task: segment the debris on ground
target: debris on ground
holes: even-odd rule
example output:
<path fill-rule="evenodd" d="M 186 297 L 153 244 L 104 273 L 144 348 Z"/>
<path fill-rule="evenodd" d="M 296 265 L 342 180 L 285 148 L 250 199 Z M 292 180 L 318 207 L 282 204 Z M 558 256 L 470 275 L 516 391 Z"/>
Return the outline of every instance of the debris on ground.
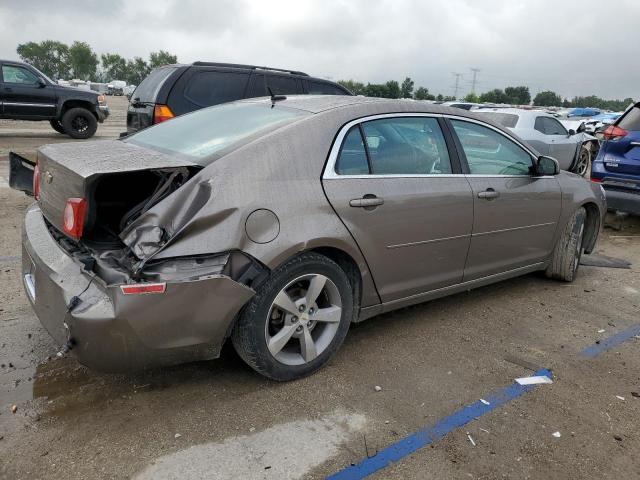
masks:
<path fill-rule="evenodd" d="M 560 438 L 561 437 L 561 433 L 559 431 L 557 431 L 553 433 L 552 432 L 552 436 L 556 438 Z"/>
<path fill-rule="evenodd" d="M 621 442 L 623 441 L 623 438 L 619 435 L 614 435 L 613 437 L 616 441 Z"/>
<path fill-rule="evenodd" d="M 374 389 L 376 392 L 380 392 L 382 389 L 383 388 L 377 385 L 374 388 Z"/>
<path fill-rule="evenodd" d="M 626 400 L 625 399 L 625 397 L 617 395 L 616 394 L 616 398 L 622 401 Z"/>
<path fill-rule="evenodd" d="M 179 438 L 182 436 L 180 433 L 176 433 L 174 436 L 174 438 L 178 439 Z"/>
<path fill-rule="evenodd" d="M 16 413 L 18 408 L 16 404 L 12 405 L 10 409 L 13 414 L 15 414 Z"/>
<path fill-rule="evenodd" d="M 636 398 L 640 398 L 640 393 L 633 391 L 631 392 L 631 396 Z"/>
<path fill-rule="evenodd" d="M 470 432 L 467 432 L 467 436 L 471 444 L 475 447 L 476 445 L 475 441 L 473 439 L 469 433 Z"/>
<path fill-rule="evenodd" d="M 519 378 L 515 379 L 517 383 L 524 386 L 528 385 L 545 384 L 549 384 L 554 383 L 552 379 L 545 375 L 540 376 L 535 376 Z"/>
<path fill-rule="evenodd" d="M 599 333 L 604 333 L 605 331 L 605 329 L 600 329 L 596 332 Z"/>
<path fill-rule="evenodd" d="M 486 400 L 481 398 L 480 401 L 482 403 L 485 405 L 491 405 L 489 404 L 491 403 Z"/>
<path fill-rule="evenodd" d="M 487 430 L 483 428 L 480 428 L 478 429 L 486 433 L 490 433 L 489 430 Z"/>

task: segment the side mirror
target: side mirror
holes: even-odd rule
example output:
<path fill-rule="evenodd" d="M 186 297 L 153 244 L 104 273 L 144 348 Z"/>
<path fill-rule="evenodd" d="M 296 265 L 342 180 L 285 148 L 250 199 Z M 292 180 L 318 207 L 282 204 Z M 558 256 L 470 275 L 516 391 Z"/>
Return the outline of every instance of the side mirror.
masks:
<path fill-rule="evenodd" d="M 560 174 L 560 168 L 558 162 L 554 158 L 542 155 L 536 160 L 536 172 L 537 176 L 545 176 L 552 175 L 552 176 Z"/>
<path fill-rule="evenodd" d="M 576 133 L 576 131 L 572 129 L 569 129 L 568 131 L 568 135 L 569 137 L 575 135 Z"/>
<path fill-rule="evenodd" d="M 578 127 L 576 131 L 577 133 L 581 133 L 585 131 L 586 131 L 586 126 L 585 122 L 582 122 Z"/>
<path fill-rule="evenodd" d="M 37 83 L 39 88 L 42 88 L 46 86 L 46 83 L 43 78 L 39 77 L 38 78 Z"/>

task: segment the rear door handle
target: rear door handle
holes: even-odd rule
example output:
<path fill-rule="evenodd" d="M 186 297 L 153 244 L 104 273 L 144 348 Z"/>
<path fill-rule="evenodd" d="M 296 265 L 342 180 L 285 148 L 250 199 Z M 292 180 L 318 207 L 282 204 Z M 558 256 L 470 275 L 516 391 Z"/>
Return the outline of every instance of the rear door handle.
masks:
<path fill-rule="evenodd" d="M 478 198 L 489 200 L 500 197 L 500 193 L 496 191 L 492 188 L 488 188 L 487 190 L 480 192 L 477 194 Z"/>
<path fill-rule="evenodd" d="M 374 195 L 365 195 L 364 197 L 356 199 L 352 199 L 349 203 L 351 207 L 362 207 L 360 208 L 376 207 L 384 204 L 384 200 Z"/>

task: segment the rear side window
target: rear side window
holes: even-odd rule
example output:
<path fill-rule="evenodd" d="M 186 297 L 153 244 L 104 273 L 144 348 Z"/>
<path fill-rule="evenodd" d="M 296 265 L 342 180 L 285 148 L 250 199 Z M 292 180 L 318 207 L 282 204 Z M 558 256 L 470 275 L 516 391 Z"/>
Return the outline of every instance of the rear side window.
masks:
<path fill-rule="evenodd" d="M 248 74 L 240 73 L 213 71 L 202 71 L 194 75 L 191 79 L 185 91 L 185 97 L 193 103 L 200 106 L 210 106 L 228 102 L 244 98 L 244 93 L 248 79 Z"/>
<path fill-rule="evenodd" d="M 290 77 L 278 75 L 267 75 L 267 84 L 271 89 L 274 94 L 279 95 L 296 94 L 300 92 L 297 79 Z"/>
<path fill-rule="evenodd" d="M 369 174 L 369 168 L 363 140 L 358 124 L 350 129 L 345 138 L 341 147 L 339 155 L 336 163 L 335 172 L 341 175 L 360 175 Z"/>
<path fill-rule="evenodd" d="M 327 83 L 311 81 L 308 81 L 308 94 L 331 95 L 345 95 L 344 91 L 333 85 Z"/>
<path fill-rule="evenodd" d="M 561 123 L 555 119 L 548 117 L 540 116 L 536 118 L 534 125 L 534 129 L 544 134 L 549 135 L 566 135 L 569 133 L 567 131 Z"/>
<path fill-rule="evenodd" d="M 153 70 L 138 86 L 132 95 L 132 99 L 138 99 L 142 102 L 148 102 L 155 103 L 158 94 L 161 88 L 169 76 L 175 71 L 177 67 L 164 67 Z"/>
<path fill-rule="evenodd" d="M 619 121 L 617 126 L 624 129 L 634 131 L 640 131 L 640 108 L 637 106 L 633 106 L 627 113 L 623 115 Z"/>
<path fill-rule="evenodd" d="M 486 116 L 493 121 L 506 128 L 515 128 L 518 122 L 519 117 L 515 114 L 511 114 L 499 112 L 482 112 L 482 114 Z"/>

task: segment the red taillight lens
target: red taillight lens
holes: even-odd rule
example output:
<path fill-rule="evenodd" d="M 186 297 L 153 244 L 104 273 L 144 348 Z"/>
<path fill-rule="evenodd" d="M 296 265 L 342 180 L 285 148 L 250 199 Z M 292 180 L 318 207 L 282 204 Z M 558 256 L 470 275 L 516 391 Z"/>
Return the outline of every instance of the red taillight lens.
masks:
<path fill-rule="evenodd" d="M 166 105 L 155 105 L 154 108 L 153 123 L 155 124 L 163 122 L 170 119 L 174 118 L 174 115 L 170 108 Z"/>
<path fill-rule="evenodd" d="M 613 125 L 608 126 L 602 133 L 605 140 L 616 140 L 627 135 L 628 131 Z"/>
<path fill-rule="evenodd" d="M 120 287 L 123 294 L 127 295 L 138 294 L 143 294 L 164 293 L 166 289 L 166 283 L 151 283 L 149 284 L 141 284 L 123 285 Z"/>
<path fill-rule="evenodd" d="M 589 180 L 591 180 L 591 182 L 596 183 L 602 183 L 602 179 L 594 178 L 593 177 Z"/>
<path fill-rule="evenodd" d="M 33 182 L 32 187 L 34 196 L 37 201 L 39 198 L 39 193 L 40 173 L 39 166 L 37 163 L 34 168 L 33 177 Z"/>
<path fill-rule="evenodd" d="M 82 198 L 68 198 L 66 204 L 63 216 L 63 231 L 73 238 L 78 240 L 82 237 L 84 220 L 86 208 L 86 200 Z"/>

